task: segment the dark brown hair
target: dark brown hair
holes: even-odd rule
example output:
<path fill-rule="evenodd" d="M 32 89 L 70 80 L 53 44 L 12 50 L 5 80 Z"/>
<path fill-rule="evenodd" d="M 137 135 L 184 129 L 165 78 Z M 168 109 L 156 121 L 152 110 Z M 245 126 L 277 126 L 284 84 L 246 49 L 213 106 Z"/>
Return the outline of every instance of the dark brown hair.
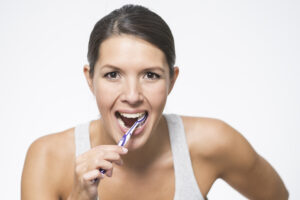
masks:
<path fill-rule="evenodd" d="M 174 67 L 176 55 L 175 54 L 175 48 L 173 36 L 169 27 L 165 21 L 157 14 L 142 6 L 136 5 L 126 5 L 122 7 L 113 11 L 98 21 L 95 25 L 91 33 L 89 42 L 88 51 L 87 55 L 90 67 L 90 76 L 93 77 L 95 64 L 98 59 L 100 46 L 103 41 L 114 35 L 119 35 L 124 34 L 133 35 L 142 39 L 154 45 L 160 49 L 165 55 L 169 68 L 170 75 L 172 78 L 174 71 L 173 67 Z"/>

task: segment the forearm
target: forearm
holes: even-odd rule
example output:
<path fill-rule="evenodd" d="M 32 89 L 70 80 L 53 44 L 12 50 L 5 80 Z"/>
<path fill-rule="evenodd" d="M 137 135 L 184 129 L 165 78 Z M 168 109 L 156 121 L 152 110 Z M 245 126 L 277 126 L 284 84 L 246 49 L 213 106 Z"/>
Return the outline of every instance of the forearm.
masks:
<path fill-rule="evenodd" d="M 288 199 L 289 195 L 289 194 L 282 180 L 278 174 L 273 168 L 265 159 L 260 156 L 259 155 L 260 163 L 257 164 L 263 166 L 264 166 L 264 171 L 261 178 L 262 180 L 266 179 L 266 181 L 260 183 L 261 187 L 265 188 L 265 198 L 263 199 L 281 200 L 285 200 Z"/>
<path fill-rule="evenodd" d="M 252 168 L 247 171 L 242 172 L 236 171 L 227 175 L 230 177 L 223 177 L 230 185 L 236 189 L 245 196 L 250 199 L 261 200 L 284 200 L 288 199 L 288 192 L 283 182 L 277 172 L 273 168 L 265 159 L 258 155 L 258 156 Z"/>

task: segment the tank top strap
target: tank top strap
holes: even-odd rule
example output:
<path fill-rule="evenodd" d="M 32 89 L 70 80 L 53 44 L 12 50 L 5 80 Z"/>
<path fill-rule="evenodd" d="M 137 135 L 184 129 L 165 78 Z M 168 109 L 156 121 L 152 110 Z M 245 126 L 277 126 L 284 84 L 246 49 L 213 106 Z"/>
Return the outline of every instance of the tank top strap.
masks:
<path fill-rule="evenodd" d="M 196 180 L 194 174 L 190 157 L 189 149 L 186 141 L 186 137 L 182 120 L 180 116 L 173 114 L 164 114 L 167 121 L 169 132 L 169 134 L 173 159 L 175 175 L 175 191 L 174 200 L 182 200 L 186 199 L 193 200 L 204 200 L 199 188 Z"/>
<path fill-rule="evenodd" d="M 75 129 L 74 135 L 75 141 L 76 157 L 82 154 L 87 151 L 91 148 L 90 141 L 90 137 L 89 130 L 90 120 L 89 122 L 83 123 L 76 126 Z"/>
<path fill-rule="evenodd" d="M 80 124 L 75 127 L 74 138 L 75 136 L 75 141 L 76 157 L 82 154 L 87 151 L 91 148 L 90 141 L 90 136 L 89 131 L 90 121 L 85 123 Z M 99 197 L 96 199 L 99 200 Z"/>

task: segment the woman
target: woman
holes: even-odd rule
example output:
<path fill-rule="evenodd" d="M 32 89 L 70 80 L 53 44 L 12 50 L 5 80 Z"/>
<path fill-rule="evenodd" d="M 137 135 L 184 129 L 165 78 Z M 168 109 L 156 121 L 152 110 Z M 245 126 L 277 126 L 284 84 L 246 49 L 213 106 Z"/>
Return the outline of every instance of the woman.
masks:
<path fill-rule="evenodd" d="M 32 144 L 28 151 L 22 177 L 22 200 L 45 199 L 57 199 L 80 200 L 101 198 L 102 199 L 205 199 L 212 185 L 216 179 L 221 178 L 242 194 L 251 199 L 288 199 L 288 193 L 282 181 L 270 164 L 257 154 L 246 140 L 238 132 L 222 121 L 215 119 L 162 114 L 168 95 L 171 91 L 179 74 L 179 67 L 174 67 L 175 59 L 175 52 L 173 36 L 167 24 L 156 14 L 141 6 L 127 5 L 111 13 L 100 20 L 95 26 L 90 37 L 88 55 L 89 65 L 84 66 L 84 73 L 91 91 L 95 95 L 101 118 L 65 131 L 40 138 Z M 136 121 L 143 117 L 147 118 L 134 131 L 128 143 L 123 147 L 116 145 L 120 139 Z"/>

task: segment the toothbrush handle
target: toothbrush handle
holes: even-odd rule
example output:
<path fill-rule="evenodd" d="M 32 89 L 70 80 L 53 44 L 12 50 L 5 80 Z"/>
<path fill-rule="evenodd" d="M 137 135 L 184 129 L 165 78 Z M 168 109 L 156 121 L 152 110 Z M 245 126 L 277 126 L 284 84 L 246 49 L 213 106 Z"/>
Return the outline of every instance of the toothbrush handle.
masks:
<path fill-rule="evenodd" d="M 99 171 L 103 174 L 107 173 L 106 172 L 106 170 L 105 169 L 101 169 L 100 167 Z"/>

